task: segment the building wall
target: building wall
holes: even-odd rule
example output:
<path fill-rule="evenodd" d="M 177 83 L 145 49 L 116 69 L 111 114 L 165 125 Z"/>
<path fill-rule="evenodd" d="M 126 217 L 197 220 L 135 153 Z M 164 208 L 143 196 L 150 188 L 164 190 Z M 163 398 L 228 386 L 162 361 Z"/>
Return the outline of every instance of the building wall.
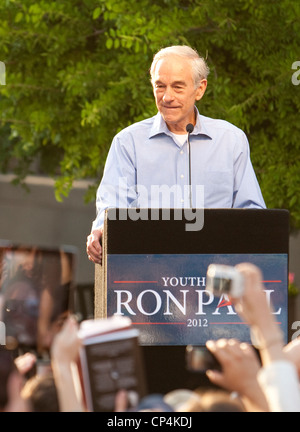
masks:
<path fill-rule="evenodd" d="M 83 197 L 88 185 L 84 182 L 76 182 L 68 198 L 61 202 L 55 201 L 53 181 L 42 177 L 29 177 L 27 183 L 31 193 L 26 192 L 21 186 L 15 186 L 10 183 L 11 177 L 1 175 L 0 180 L 0 239 L 7 240 L 17 244 L 36 245 L 42 247 L 55 247 L 65 245 L 74 246 L 77 250 L 77 262 L 76 283 L 85 285 L 94 283 L 94 266 L 88 259 L 86 253 L 86 238 L 90 231 L 92 222 L 95 216 L 95 203 L 85 204 Z"/>

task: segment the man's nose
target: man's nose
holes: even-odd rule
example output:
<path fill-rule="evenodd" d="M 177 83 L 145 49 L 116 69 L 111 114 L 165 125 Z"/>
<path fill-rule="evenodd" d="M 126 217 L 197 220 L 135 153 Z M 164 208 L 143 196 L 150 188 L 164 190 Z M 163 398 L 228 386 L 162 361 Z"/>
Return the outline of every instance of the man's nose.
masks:
<path fill-rule="evenodd" d="M 163 97 L 163 101 L 169 103 L 167 102 L 171 102 L 174 98 L 174 94 L 172 90 L 172 89 L 167 87 L 165 90 Z"/>

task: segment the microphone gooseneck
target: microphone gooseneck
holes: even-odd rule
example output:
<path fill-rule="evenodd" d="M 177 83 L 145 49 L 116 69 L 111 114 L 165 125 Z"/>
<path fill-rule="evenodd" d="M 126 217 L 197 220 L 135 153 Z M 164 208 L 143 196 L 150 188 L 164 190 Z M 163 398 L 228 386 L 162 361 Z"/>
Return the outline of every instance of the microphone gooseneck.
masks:
<path fill-rule="evenodd" d="M 188 134 L 187 137 L 188 148 L 189 154 L 189 198 L 190 208 L 192 208 L 192 192 L 191 175 L 191 153 L 190 138 L 189 140 L 190 133 L 192 133 L 194 129 L 194 128 L 193 124 L 189 123 L 186 127 L 186 130 Z"/>

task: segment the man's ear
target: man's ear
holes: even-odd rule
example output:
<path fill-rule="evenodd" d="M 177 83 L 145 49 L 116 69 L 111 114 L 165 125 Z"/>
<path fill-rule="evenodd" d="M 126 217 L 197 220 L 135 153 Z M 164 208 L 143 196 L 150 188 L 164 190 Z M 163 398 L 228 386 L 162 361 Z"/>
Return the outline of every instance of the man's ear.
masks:
<path fill-rule="evenodd" d="M 202 98 L 206 90 L 207 86 L 207 79 L 202 79 L 204 80 L 201 80 L 200 84 L 197 89 L 196 94 L 195 100 L 198 101 Z"/>

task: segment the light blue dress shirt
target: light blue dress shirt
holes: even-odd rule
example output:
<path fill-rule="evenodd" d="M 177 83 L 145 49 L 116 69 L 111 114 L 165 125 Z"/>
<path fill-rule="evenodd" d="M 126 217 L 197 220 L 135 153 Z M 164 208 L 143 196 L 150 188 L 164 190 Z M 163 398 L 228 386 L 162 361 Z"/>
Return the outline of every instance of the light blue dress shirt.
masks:
<path fill-rule="evenodd" d="M 115 208 L 186 208 L 190 207 L 189 184 L 189 147 L 187 141 L 181 147 L 174 139 L 160 113 L 157 115 L 134 124 L 124 129 L 115 136 L 108 154 L 102 179 L 98 188 L 96 202 L 97 216 L 93 223 L 92 230 L 103 226 L 105 210 L 110 207 Z M 249 144 L 245 133 L 240 129 L 226 121 L 209 118 L 199 114 L 197 109 L 196 126 L 190 136 L 191 162 L 191 194 L 193 208 L 266 208 L 265 204 L 250 158 Z"/>

